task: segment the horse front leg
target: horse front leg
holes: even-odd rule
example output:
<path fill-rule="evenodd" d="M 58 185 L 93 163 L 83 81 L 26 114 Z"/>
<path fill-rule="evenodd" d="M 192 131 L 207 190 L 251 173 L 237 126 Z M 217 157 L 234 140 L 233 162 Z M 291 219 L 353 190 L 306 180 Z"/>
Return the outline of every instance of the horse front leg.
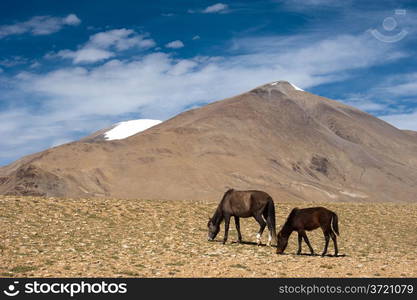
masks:
<path fill-rule="evenodd" d="M 298 234 L 298 248 L 297 255 L 301 255 L 302 249 L 302 238 L 303 238 L 301 233 L 299 231 Z"/>
<path fill-rule="evenodd" d="M 238 243 L 242 243 L 242 236 L 240 230 L 240 221 L 239 217 L 235 216 L 234 215 L 236 229 L 238 234 Z"/>
<path fill-rule="evenodd" d="M 230 216 L 228 215 L 224 217 L 225 223 L 225 231 L 224 235 L 223 244 L 225 244 L 227 240 L 228 236 L 229 227 L 230 223 Z"/>
<path fill-rule="evenodd" d="M 306 231 L 302 231 L 301 233 L 304 239 L 304 240 L 308 246 L 312 256 L 313 255 L 315 254 L 313 249 L 305 232 Z"/>

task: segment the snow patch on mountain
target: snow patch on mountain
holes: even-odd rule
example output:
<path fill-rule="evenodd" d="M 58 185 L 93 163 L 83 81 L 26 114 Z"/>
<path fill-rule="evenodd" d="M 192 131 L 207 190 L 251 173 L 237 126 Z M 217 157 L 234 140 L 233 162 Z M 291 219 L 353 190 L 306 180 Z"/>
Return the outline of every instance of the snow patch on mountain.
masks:
<path fill-rule="evenodd" d="M 304 90 L 289 82 L 290 85 L 296 90 L 300 91 L 304 91 Z"/>
<path fill-rule="evenodd" d="M 118 140 L 123 139 L 145 130 L 157 125 L 163 121 L 158 120 L 146 119 L 139 119 L 137 120 L 131 120 L 118 123 L 110 130 L 104 133 L 104 138 L 107 140 Z"/>
<path fill-rule="evenodd" d="M 298 87 L 290 82 L 287 82 L 289 84 L 296 90 L 300 91 L 304 91 L 304 90 Z M 285 82 L 286 81 L 277 81 L 275 82 L 271 82 L 273 83 L 269 84 L 273 86 L 278 84 L 281 83 Z"/>

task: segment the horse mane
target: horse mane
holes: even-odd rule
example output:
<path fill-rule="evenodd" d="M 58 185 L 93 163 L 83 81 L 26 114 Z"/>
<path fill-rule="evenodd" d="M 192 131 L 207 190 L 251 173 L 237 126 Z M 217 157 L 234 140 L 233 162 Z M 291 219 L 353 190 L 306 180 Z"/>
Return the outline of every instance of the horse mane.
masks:
<path fill-rule="evenodd" d="M 223 218 L 222 205 L 225 200 L 234 190 L 233 188 L 229 188 L 224 194 L 214 214 L 211 219 L 214 224 L 220 224 L 223 220 Z"/>
<path fill-rule="evenodd" d="M 292 221 L 292 220 L 299 209 L 298 207 L 294 208 L 293 208 L 288 216 L 286 220 L 285 225 Z"/>

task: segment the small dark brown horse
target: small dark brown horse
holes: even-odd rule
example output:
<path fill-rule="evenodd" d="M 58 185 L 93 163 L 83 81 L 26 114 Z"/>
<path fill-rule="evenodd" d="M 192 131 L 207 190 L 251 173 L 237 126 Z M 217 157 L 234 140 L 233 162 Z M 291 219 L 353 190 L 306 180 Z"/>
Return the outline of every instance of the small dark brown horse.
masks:
<path fill-rule="evenodd" d="M 297 254 L 301 255 L 301 248 L 303 237 L 308 246 L 312 255 L 314 255 L 314 251 L 309 241 L 305 231 L 310 231 L 321 227 L 325 238 L 325 246 L 322 255 L 323 257 L 327 252 L 330 237 L 332 238 L 335 250 L 335 257 L 338 253 L 336 234 L 339 235 L 338 222 L 338 218 L 337 214 L 323 207 L 314 207 L 312 208 L 308 208 L 302 209 L 294 208 L 289 215 L 285 223 L 277 236 L 277 253 L 282 254 L 286 247 L 290 236 L 293 231 L 298 231 L 298 250 Z"/>
<path fill-rule="evenodd" d="M 230 220 L 233 215 L 238 235 L 238 242 L 242 243 L 242 236 L 240 230 L 240 224 L 239 217 L 243 218 L 254 217 L 260 226 L 259 232 L 257 234 L 257 242 L 260 246 L 261 236 L 267 224 L 269 232 L 268 246 L 273 238 L 276 242 L 275 211 L 274 202 L 268 194 L 262 191 L 253 190 L 243 191 L 238 191 L 230 188 L 224 195 L 213 216 L 209 219 L 208 226 L 208 240 L 210 241 L 214 239 L 220 230 L 220 225 L 223 220 L 225 221 L 225 232 L 223 241 L 223 245 L 227 242 Z"/>

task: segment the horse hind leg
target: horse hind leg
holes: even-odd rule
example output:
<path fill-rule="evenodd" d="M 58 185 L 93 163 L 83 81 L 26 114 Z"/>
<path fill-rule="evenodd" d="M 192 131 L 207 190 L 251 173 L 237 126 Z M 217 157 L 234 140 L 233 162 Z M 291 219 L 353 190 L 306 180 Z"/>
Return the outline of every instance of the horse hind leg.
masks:
<path fill-rule="evenodd" d="M 263 218 L 262 215 L 255 215 L 254 217 L 259 224 L 260 226 L 260 228 L 256 236 L 257 240 L 257 245 L 259 246 L 261 243 L 261 237 L 264 230 L 266 226 L 266 223 Z"/>
<path fill-rule="evenodd" d="M 335 252 L 334 256 L 337 256 L 338 254 L 337 238 L 334 232 L 332 231 L 330 234 L 330 235 L 332 239 L 334 244 Z"/>
<path fill-rule="evenodd" d="M 267 246 L 271 246 L 271 244 L 273 237 L 272 233 L 273 231 L 273 225 L 268 217 L 267 211 L 266 209 L 263 213 L 264 220 L 266 220 L 266 222 L 268 229 L 268 239 Z"/>
<path fill-rule="evenodd" d="M 273 232 L 272 223 L 271 225 L 268 221 L 267 223 L 268 229 L 268 239 L 267 246 L 271 246 L 271 243 L 273 238 L 272 233 Z"/>
<path fill-rule="evenodd" d="M 328 247 L 330 236 L 331 235 L 327 232 L 324 233 L 325 241 L 325 245 L 322 255 L 323 258 L 326 255 Z"/>
<path fill-rule="evenodd" d="M 267 246 L 271 246 L 272 238 L 271 230 L 269 230 L 268 233 L 268 239 Z"/>

